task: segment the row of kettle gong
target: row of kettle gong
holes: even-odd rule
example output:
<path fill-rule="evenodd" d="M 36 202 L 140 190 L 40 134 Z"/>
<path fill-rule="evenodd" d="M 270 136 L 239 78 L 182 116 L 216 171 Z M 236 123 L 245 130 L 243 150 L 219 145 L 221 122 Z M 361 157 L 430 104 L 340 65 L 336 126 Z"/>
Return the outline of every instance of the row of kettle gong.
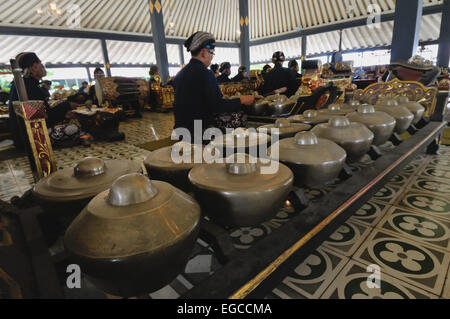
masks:
<path fill-rule="evenodd" d="M 33 192 L 46 212 L 51 212 L 55 218 L 63 216 L 74 216 L 73 220 L 65 233 L 63 242 L 70 261 L 80 266 L 82 270 L 98 288 L 113 295 L 127 297 L 136 296 L 155 291 L 167 285 L 183 271 L 193 250 L 199 231 L 202 212 L 212 211 L 216 222 L 232 226 L 245 226 L 256 225 L 270 219 L 277 213 L 290 191 L 293 183 L 293 173 L 283 164 L 278 171 L 269 175 L 260 174 L 261 168 L 269 164 L 251 161 L 247 155 L 242 163 L 230 163 L 197 165 L 188 170 L 190 183 L 194 186 L 196 199 L 168 182 L 172 178 L 179 182 L 177 170 L 166 166 L 166 177 L 159 174 L 160 180 L 140 174 L 141 164 L 131 161 L 103 160 L 96 158 L 85 158 L 72 169 L 68 168 L 58 171 L 43 179 L 34 187 Z M 177 145 L 150 153 L 145 162 L 150 175 L 159 175 L 152 158 L 163 160 L 163 153 L 181 146 Z"/>
<path fill-rule="evenodd" d="M 244 156 L 243 162 L 202 164 L 173 162 L 172 153 L 185 149 L 178 144 L 152 152 L 144 161 L 147 170 L 152 180 L 140 173 L 140 164 L 130 161 L 105 161 L 95 158 L 86 158 L 73 169 L 62 169 L 43 179 L 35 186 L 33 193 L 39 200 L 45 211 L 60 215 L 72 215 L 76 216 L 64 235 L 64 246 L 71 260 L 81 266 L 82 271 L 101 289 L 114 295 L 129 297 L 157 290 L 170 283 L 185 267 L 196 241 L 202 212 L 219 224 L 235 227 L 253 226 L 273 218 L 286 199 L 294 183 L 294 174 L 296 183 L 314 186 L 331 181 L 337 176 L 347 158 L 347 153 L 359 148 L 346 143 L 339 144 L 320 137 L 328 130 L 318 125 L 310 132 L 308 126 L 297 126 L 294 137 L 283 139 L 278 142 L 280 162 L 277 171 L 261 173 L 277 160 L 264 161 Z M 346 130 L 366 134 L 371 143 L 375 135 L 362 125 L 357 128 L 344 117 L 332 117 L 327 125 L 329 130 Z M 213 143 L 225 153 L 228 139 L 245 138 L 247 148 L 252 147 L 248 132 L 242 130 Z M 281 129 L 297 124 L 284 121 L 277 124 Z M 259 132 L 257 136 L 267 142 L 271 138 Z M 184 156 L 193 156 L 196 146 L 192 145 L 190 150 Z M 361 114 L 372 114 L 372 112 L 362 112 L 367 106 L 360 106 Z M 195 199 L 186 193 L 191 191 L 195 194 Z M 361 137 L 353 139 L 359 145 Z M 336 136 L 346 136 L 341 133 L 332 133 Z"/>

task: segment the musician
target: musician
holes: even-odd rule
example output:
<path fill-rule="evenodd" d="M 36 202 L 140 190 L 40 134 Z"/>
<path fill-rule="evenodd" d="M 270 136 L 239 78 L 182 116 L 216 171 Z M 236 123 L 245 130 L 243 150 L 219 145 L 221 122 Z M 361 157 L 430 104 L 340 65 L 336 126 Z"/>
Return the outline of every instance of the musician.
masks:
<path fill-rule="evenodd" d="M 210 68 L 211 70 L 214 74 L 216 78 L 220 76 L 219 69 L 219 65 L 217 64 L 212 64 Z"/>
<path fill-rule="evenodd" d="M 289 97 L 295 93 L 296 89 L 297 82 L 295 77 L 291 70 L 282 66 L 285 61 L 285 57 L 284 52 L 278 51 L 273 54 L 272 59 L 272 63 L 274 64 L 274 68 L 266 75 L 264 84 L 261 92 L 263 95 L 274 94 L 283 94 Z"/>
<path fill-rule="evenodd" d="M 96 106 L 97 104 L 98 106 L 98 101 L 96 96 L 96 92 L 95 85 L 92 85 L 89 90 L 89 94 L 90 98 Z M 94 79 L 97 80 L 105 77 L 105 75 L 104 71 L 100 68 L 96 68 L 94 71 Z"/>
<path fill-rule="evenodd" d="M 46 97 L 39 84 L 43 77 L 45 77 L 47 73 L 45 68 L 35 53 L 31 52 L 24 52 L 17 55 L 16 60 L 23 73 L 23 78 L 28 96 L 28 100 L 38 100 L 45 101 L 46 108 L 48 106 Z M 10 90 L 9 107 L 10 127 L 15 147 L 19 149 L 25 149 L 24 141 L 28 141 L 25 128 L 22 120 L 17 117 L 13 107 L 13 101 L 18 101 L 19 99 L 15 83 L 13 83 Z"/>
<path fill-rule="evenodd" d="M 213 73 L 208 69 L 214 56 L 215 46 L 215 39 L 212 34 L 205 32 L 196 32 L 187 39 L 184 45 L 191 54 L 192 58 L 188 64 L 180 71 L 174 79 L 174 87 L 175 99 L 174 104 L 175 128 L 186 128 L 191 132 L 191 136 L 194 136 L 194 120 L 202 120 L 203 131 L 210 126 L 214 118 L 214 114 L 220 113 L 233 112 L 239 112 L 243 110 L 243 105 L 252 105 L 255 100 L 255 96 L 241 96 L 240 99 L 232 99 L 228 100 L 224 99 Z"/>
<path fill-rule="evenodd" d="M 239 66 L 238 74 L 234 77 L 233 77 L 231 81 L 234 82 L 240 82 L 246 80 L 248 80 L 248 75 L 247 68 L 245 66 L 241 66 L 240 68 Z"/>
<path fill-rule="evenodd" d="M 220 67 L 219 71 L 221 74 L 221 75 L 217 77 L 217 82 L 220 84 L 227 83 L 231 82 L 231 79 L 229 77 L 231 73 L 231 64 L 228 62 L 223 62 Z"/>
<path fill-rule="evenodd" d="M 263 79 L 264 81 L 266 76 L 272 69 L 271 66 L 267 64 L 263 67 L 262 73 L 261 71 L 261 75 Z"/>
<path fill-rule="evenodd" d="M 46 96 L 39 84 L 39 82 L 47 73 L 45 68 L 36 54 L 32 52 L 25 52 L 19 54 L 16 58 L 17 63 L 22 70 L 25 86 L 29 100 L 37 100 L 44 101 L 47 116 L 46 123 L 50 133 L 55 125 L 65 120 L 68 115 L 67 114 L 70 110 L 63 106 L 62 107 L 56 104 L 52 107 L 48 104 Z M 9 110 L 11 129 L 15 147 L 23 150 L 28 140 L 26 133 L 25 127 L 21 119 L 19 122 L 13 108 L 13 101 L 19 101 L 15 83 L 11 87 L 10 95 Z M 71 133 L 74 132 L 74 127 L 70 127 L 67 132 Z M 63 130 L 67 127 L 63 125 L 61 129 Z"/>
<path fill-rule="evenodd" d="M 81 93 L 89 93 L 89 83 L 87 81 L 83 81 L 82 84 L 83 85 L 79 88 L 78 92 Z"/>
<path fill-rule="evenodd" d="M 302 78 L 302 76 L 299 72 L 299 65 L 297 61 L 295 60 L 290 60 L 288 66 L 288 67 L 294 74 L 297 80 Z"/>

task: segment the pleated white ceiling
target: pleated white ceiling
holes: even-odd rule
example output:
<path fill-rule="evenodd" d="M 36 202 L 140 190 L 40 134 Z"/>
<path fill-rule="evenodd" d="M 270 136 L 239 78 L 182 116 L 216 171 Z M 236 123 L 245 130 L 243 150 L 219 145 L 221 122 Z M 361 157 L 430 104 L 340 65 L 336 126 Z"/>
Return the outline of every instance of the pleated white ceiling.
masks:
<path fill-rule="evenodd" d="M 45 10 L 51 2 L 46 0 L 0 0 L 0 26 L 33 27 L 60 29 L 71 29 L 68 25 L 70 11 L 73 5 L 79 6 L 81 14 L 80 29 L 127 34 L 151 35 L 152 31 L 148 4 L 148 0 L 53 0 L 62 15 L 58 16 L 39 14 L 39 10 Z M 367 6 L 372 3 L 378 4 L 383 13 L 392 13 L 395 8 L 395 0 L 249 0 L 250 39 L 255 40 L 293 31 L 362 18 L 367 16 Z M 237 42 L 239 38 L 239 0 L 159 0 L 162 6 L 167 37 L 184 39 L 194 32 L 200 30 L 212 32 L 219 41 Z M 0 63 L 4 64 L 19 51 L 26 50 L 35 50 L 45 61 L 53 63 L 95 63 L 102 62 L 103 58 L 98 40 L 39 37 L 17 37 L 0 35 Z M 387 45 L 391 43 L 393 22 L 384 22 L 379 29 L 369 29 L 367 26 L 343 30 L 343 49 L 347 50 Z M 152 44 L 114 41 L 107 41 L 111 63 L 142 64 L 156 63 Z M 288 57 L 297 57 L 301 55 L 301 42 L 298 38 L 274 43 L 251 47 L 251 62 L 268 61 L 274 51 L 283 50 Z M 308 36 L 307 55 L 318 54 L 337 50 L 339 41 L 339 32 L 329 32 L 324 34 Z M 422 20 L 421 40 L 436 40 L 439 35 L 441 14 L 425 15 Z M 214 61 L 220 62 L 226 60 L 234 64 L 239 63 L 238 49 L 228 48 L 219 48 Z M 180 62 L 178 47 L 174 45 L 168 45 L 169 63 L 176 64 Z M 424 0 L 424 6 L 441 4 L 444 0 Z M 190 60 L 188 54 L 184 60 Z"/>

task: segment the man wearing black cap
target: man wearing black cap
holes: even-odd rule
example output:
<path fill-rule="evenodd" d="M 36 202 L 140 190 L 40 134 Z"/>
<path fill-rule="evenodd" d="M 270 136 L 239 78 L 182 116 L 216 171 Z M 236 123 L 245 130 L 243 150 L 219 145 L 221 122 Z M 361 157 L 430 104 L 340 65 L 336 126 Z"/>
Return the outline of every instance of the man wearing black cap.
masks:
<path fill-rule="evenodd" d="M 192 137 L 194 133 L 194 120 L 201 120 L 203 131 L 212 124 L 214 114 L 230 112 L 239 112 L 243 110 L 243 105 L 252 105 L 255 100 L 255 96 L 241 96 L 240 99 L 232 99 L 228 100 L 224 99 L 213 73 L 208 69 L 214 56 L 215 43 L 215 39 L 212 34 L 205 32 L 197 32 L 190 37 L 184 44 L 188 51 L 191 52 L 192 58 L 188 64 L 178 73 L 174 80 L 175 100 L 174 104 L 175 128 L 187 128 L 191 133 Z M 198 142 L 198 138 L 194 142 Z"/>
<path fill-rule="evenodd" d="M 30 100 L 38 100 L 45 101 L 46 108 L 48 108 L 48 104 L 44 93 L 39 84 L 43 77 L 45 77 L 47 73 L 45 68 L 36 54 L 32 52 L 24 52 L 17 55 L 16 60 L 23 73 L 23 77 L 29 101 Z M 13 83 L 10 90 L 9 111 L 11 131 L 15 147 L 23 150 L 24 146 L 23 141 L 26 141 L 26 131 L 23 122 L 19 122 L 13 107 L 13 101 L 19 101 L 15 83 Z"/>
<path fill-rule="evenodd" d="M 57 125 L 70 136 L 74 137 L 74 142 L 79 136 L 79 128 L 77 124 L 70 123 L 70 125 L 66 123 L 60 124 L 73 118 L 71 103 L 57 103 L 51 106 L 49 105 L 45 94 L 39 85 L 39 81 L 47 74 L 45 68 L 35 53 L 24 52 L 18 55 L 16 60 L 20 68 L 22 68 L 24 82 L 29 100 L 37 100 L 44 101 L 47 116 L 46 121 L 52 145 L 55 141 L 53 134 Z M 22 121 L 19 122 L 14 111 L 12 102 L 18 100 L 18 94 L 14 83 L 11 88 L 9 109 L 11 126 L 14 142 L 16 147 L 21 149 L 25 147 L 22 141 L 27 141 L 25 128 Z"/>
<path fill-rule="evenodd" d="M 238 70 L 238 74 L 234 77 L 232 78 L 232 82 L 240 82 L 244 80 L 248 80 L 248 76 L 246 67 L 244 66 L 240 66 Z"/>
<path fill-rule="evenodd" d="M 288 66 L 289 69 L 292 70 L 292 71 L 297 79 L 301 79 L 302 77 L 302 75 L 298 73 L 299 71 L 299 65 L 297 61 L 295 60 L 290 60 Z"/>
<path fill-rule="evenodd" d="M 219 65 L 217 64 L 212 64 L 210 67 L 211 70 L 214 74 L 216 78 L 220 76 L 219 69 Z"/>
<path fill-rule="evenodd" d="M 231 73 L 231 64 L 228 62 L 223 62 L 220 67 L 219 71 L 221 74 L 221 75 L 217 77 L 217 81 L 219 84 L 232 82 L 231 81 L 229 77 Z"/>
<path fill-rule="evenodd" d="M 97 104 L 98 106 L 98 101 L 96 95 L 96 90 L 95 85 L 92 85 L 89 90 L 89 94 L 90 98 L 96 106 Z M 100 68 L 96 68 L 94 71 L 94 79 L 97 80 L 101 78 L 105 77 L 105 75 L 104 71 Z"/>
<path fill-rule="evenodd" d="M 296 85 L 297 81 L 293 73 L 290 69 L 282 67 L 285 61 L 285 57 L 284 52 L 278 51 L 273 54 L 272 61 L 274 68 L 266 75 L 264 85 L 261 92 L 263 95 L 276 94 L 283 94 L 289 97 L 295 93 L 296 89 Z"/>

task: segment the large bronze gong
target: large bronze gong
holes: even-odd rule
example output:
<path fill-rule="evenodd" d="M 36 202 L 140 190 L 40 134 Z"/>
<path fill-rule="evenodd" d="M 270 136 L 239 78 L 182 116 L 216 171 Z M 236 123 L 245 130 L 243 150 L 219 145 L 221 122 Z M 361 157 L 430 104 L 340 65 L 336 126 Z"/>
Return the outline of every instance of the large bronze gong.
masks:
<path fill-rule="evenodd" d="M 203 213 L 207 215 L 214 221 L 222 225 L 243 227 L 254 226 L 271 219 L 275 216 L 290 192 L 293 182 L 293 174 L 291 170 L 280 162 L 278 170 L 265 174 L 263 169 L 273 165 L 273 160 L 263 164 L 260 159 L 253 159 L 245 154 L 230 156 L 225 163 L 205 164 L 194 167 L 189 174 L 189 178 L 194 187 L 194 193 L 202 208 Z"/>
<path fill-rule="evenodd" d="M 73 168 L 66 168 L 55 172 L 47 177 L 40 180 L 33 188 L 33 194 L 43 209 L 43 213 L 38 216 L 41 222 L 48 244 L 52 244 L 65 230 L 72 221 L 92 198 L 101 192 L 109 188 L 116 179 L 121 176 L 127 174 L 141 171 L 141 167 L 140 163 L 134 161 L 120 160 L 104 160 L 92 157 L 89 157 L 82 160 Z"/>
<path fill-rule="evenodd" d="M 151 153 L 145 158 L 144 163 L 147 170 L 152 179 L 165 181 L 187 192 L 191 191 L 191 183 L 189 182 L 188 175 L 189 171 L 194 167 L 196 160 L 203 160 L 203 148 L 201 145 L 197 145 L 181 142 L 169 147 L 162 148 Z M 200 158 L 196 159 L 196 153 Z"/>
<path fill-rule="evenodd" d="M 110 190 L 102 192 L 91 201 L 69 227 L 64 238 L 64 245 L 71 261 L 79 265 L 84 273 L 88 275 L 96 286 L 108 293 L 125 297 L 138 296 L 158 290 L 171 282 L 184 268 L 193 249 L 198 233 L 201 214 L 199 205 L 187 194 L 165 182 L 150 180 L 142 174 L 128 174 L 116 180 Z"/>

